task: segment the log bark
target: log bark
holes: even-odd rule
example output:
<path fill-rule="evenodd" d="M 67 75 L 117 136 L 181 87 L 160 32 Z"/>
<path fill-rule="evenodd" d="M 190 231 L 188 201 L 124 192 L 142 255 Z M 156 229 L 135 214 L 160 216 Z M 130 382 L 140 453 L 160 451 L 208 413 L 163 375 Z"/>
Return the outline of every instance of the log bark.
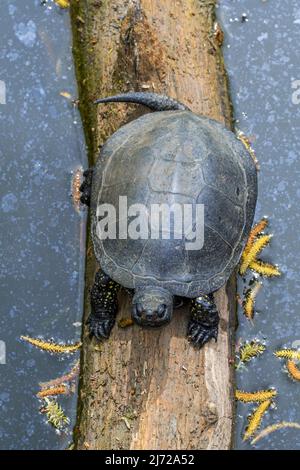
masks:
<path fill-rule="evenodd" d="M 170 325 L 158 330 L 147 330 L 134 326 L 122 327 L 130 317 L 129 299 L 122 295 L 118 321 L 109 340 L 101 344 L 89 339 L 86 327 L 84 327 L 78 418 L 75 430 L 76 449 L 230 449 L 232 437 L 233 407 L 232 331 L 235 306 L 235 277 L 215 295 L 221 318 L 218 343 L 211 342 L 200 351 L 195 350 L 186 340 L 188 313 L 186 308 L 177 310 Z M 74 0 L 71 4 L 75 59 L 79 90 L 80 110 L 84 124 L 91 165 L 96 160 L 100 147 L 109 135 L 125 123 L 148 111 L 140 107 L 115 104 L 95 107 L 91 104 L 96 98 L 131 90 L 165 93 L 187 104 L 194 112 L 211 117 L 231 127 L 232 115 L 227 82 L 220 46 L 220 35 L 214 35 L 215 13 L 215 0 Z M 85 318 L 89 312 L 89 292 L 97 266 L 89 237 L 87 253 Z"/>

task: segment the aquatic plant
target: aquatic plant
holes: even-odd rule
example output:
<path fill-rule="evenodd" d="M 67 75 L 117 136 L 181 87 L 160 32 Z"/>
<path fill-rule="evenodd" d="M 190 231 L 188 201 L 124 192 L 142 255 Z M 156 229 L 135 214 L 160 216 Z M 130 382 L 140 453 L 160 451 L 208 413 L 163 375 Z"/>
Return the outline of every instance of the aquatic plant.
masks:
<path fill-rule="evenodd" d="M 262 261 L 258 259 L 256 259 L 249 264 L 249 268 L 261 275 L 267 277 L 271 277 L 280 276 L 281 274 L 278 267 L 275 265 L 268 263 Z"/>
<path fill-rule="evenodd" d="M 300 360 L 300 352 L 299 350 L 287 349 L 282 349 L 277 351 L 276 352 L 275 350 L 274 355 L 279 358 L 284 358 L 292 360 Z"/>
<path fill-rule="evenodd" d="M 236 135 L 238 139 L 242 142 L 250 154 L 254 162 L 257 169 L 258 171 L 260 168 L 259 164 L 255 151 L 252 146 L 250 140 L 241 130 L 237 129 L 236 130 Z"/>
<path fill-rule="evenodd" d="M 37 393 L 37 397 L 39 398 L 43 398 L 51 396 L 61 395 L 64 394 L 68 394 L 69 390 L 69 388 L 68 387 L 64 385 L 59 385 L 61 386 L 46 388 Z"/>
<path fill-rule="evenodd" d="M 45 405 L 41 410 L 41 412 L 46 414 L 48 423 L 55 427 L 56 429 L 60 430 L 62 429 L 69 424 L 69 419 L 65 414 L 63 410 L 59 404 L 55 400 L 47 398 L 44 398 Z"/>
<path fill-rule="evenodd" d="M 240 274 L 244 274 L 249 266 L 251 262 L 255 261 L 255 260 L 257 256 L 269 243 L 273 235 L 269 234 L 267 235 L 262 235 L 254 241 L 248 251 L 244 251 L 242 255 L 242 261 L 240 267 Z"/>
<path fill-rule="evenodd" d="M 300 381 L 300 370 L 295 362 L 291 360 L 288 360 L 287 363 L 287 369 L 289 373 L 290 377 L 297 381 Z"/>
<path fill-rule="evenodd" d="M 26 341 L 32 345 L 38 347 L 38 348 L 51 353 L 60 354 L 64 354 L 73 353 L 77 351 L 81 347 L 82 343 L 78 342 L 73 344 L 60 344 L 49 341 L 47 341 L 37 338 L 33 338 L 26 336 L 21 336 L 20 338 L 25 341 Z"/>
<path fill-rule="evenodd" d="M 52 388 L 53 387 L 57 387 L 62 384 L 71 382 L 71 381 L 75 380 L 79 373 L 80 366 L 80 362 L 78 359 L 70 371 L 66 374 L 60 377 L 51 380 L 46 382 L 42 382 L 39 384 L 42 389 Z"/>
<path fill-rule="evenodd" d="M 257 407 L 249 418 L 248 426 L 247 426 L 243 439 L 244 441 L 252 437 L 261 424 L 264 415 L 270 406 L 272 402 L 273 401 L 269 399 L 264 401 Z"/>
<path fill-rule="evenodd" d="M 69 7 L 70 5 L 70 0 L 54 0 L 55 2 L 60 8 L 65 9 Z"/>
<path fill-rule="evenodd" d="M 241 259 L 240 274 L 243 275 L 249 267 L 253 271 L 262 276 L 268 277 L 272 277 L 281 275 L 281 273 L 276 265 L 269 263 L 264 262 L 256 257 L 262 250 L 270 241 L 272 235 L 264 235 L 263 232 L 268 224 L 268 219 L 264 217 L 253 227 L 251 231 Z"/>
<path fill-rule="evenodd" d="M 260 432 L 251 442 L 251 444 L 255 444 L 261 439 L 267 436 L 274 431 L 286 428 L 291 428 L 300 429 L 300 424 L 295 422 L 287 422 L 283 421 L 283 422 L 276 423 L 267 427 Z"/>
<path fill-rule="evenodd" d="M 267 390 L 262 390 L 255 392 L 245 392 L 240 390 L 236 390 L 235 394 L 235 398 L 239 401 L 240 401 L 244 403 L 259 402 L 257 403 L 263 402 L 269 400 L 277 395 L 277 391 L 274 389 L 271 389 Z"/>
<path fill-rule="evenodd" d="M 258 293 L 262 285 L 260 282 L 256 282 L 252 288 L 248 289 L 245 295 L 245 298 L 242 304 L 243 306 L 244 312 L 246 317 L 250 320 L 252 320 L 254 314 L 254 310 L 255 300 Z"/>
<path fill-rule="evenodd" d="M 268 225 L 268 219 L 265 217 L 263 217 L 259 222 L 255 224 L 253 228 L 252 228 L 247 242 L 244 251 L 244 253 L 248 253 L 253 244 L 255 240 L 265 229 Z"/>
<path fill-rule="evenodd" d="M 265 351 L 266 347 L 261 343 L 255 340 L 254 340 L 250 342 L 246 342 L 240 346 L 238 353 L 239 357 L 239 361 L 237 365 L 236 364 L 236 369 L 240 369 L 241 365 L 246 363 L 250 361 L 251 359 L 256 357 L 260 355 Z"/>

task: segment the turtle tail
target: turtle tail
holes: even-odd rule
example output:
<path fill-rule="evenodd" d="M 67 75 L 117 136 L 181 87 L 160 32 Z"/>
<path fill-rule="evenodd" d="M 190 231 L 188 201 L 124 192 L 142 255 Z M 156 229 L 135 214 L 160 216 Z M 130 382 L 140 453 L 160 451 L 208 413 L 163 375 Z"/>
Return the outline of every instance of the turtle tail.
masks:
<path fill-rule="evenodd" d="M 100 99 L 96 100 L 94 104 L 114 102 L 125 102 L 139 104 L 143 105 L 154 111 L 161 111 L 182 110 L 186 110 L 191 111 L 188 107 L 181 103 L 167 96 L 154 93 L 132 92 L 128 92 L 130 93 L 121 94 Z"/>

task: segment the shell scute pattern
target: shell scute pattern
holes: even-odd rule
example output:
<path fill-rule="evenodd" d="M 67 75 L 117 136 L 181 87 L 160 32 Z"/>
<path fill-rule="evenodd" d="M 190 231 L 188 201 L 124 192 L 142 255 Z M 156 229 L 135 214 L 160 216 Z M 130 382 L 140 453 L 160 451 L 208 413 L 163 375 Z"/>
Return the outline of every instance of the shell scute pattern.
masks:
<path fill-rule="evenodd" d="M 207 293 L 217 289 L 225 283 L 238 261 L 249 234 L 253 218 L 256 199 L 256 170 L 253 162 L 241 143 L 237 141 L 233 134 L 223 128 L 220 124 L 187 111 L 168 111 L 145 115 L 120 129 L 104 145 L 96 167 L 96 184 L 92 192 L 92 218 L 94 210 L 93 236 L 95 251 L 102 268 L 117 282 L 127 287 L 135 287 L 149 283 L 167 288 L 174 294 L 192 297 L 200 292 Z M 204 247 L 197 251 L 184 250 L 184 240 L 99 240 L 95 234 L 95 209 L 98 202 L 116 204 L 120 195 L 127 195 L 128 204 L 141 203 L 149 208 L 150 204 L 196 203 L 205 205 Z"/>

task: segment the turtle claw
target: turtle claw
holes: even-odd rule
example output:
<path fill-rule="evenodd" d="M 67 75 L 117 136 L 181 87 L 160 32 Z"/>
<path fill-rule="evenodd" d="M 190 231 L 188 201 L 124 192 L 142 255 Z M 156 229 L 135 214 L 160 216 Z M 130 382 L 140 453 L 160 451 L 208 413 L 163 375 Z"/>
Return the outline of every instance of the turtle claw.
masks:
<path fill-rule="evenodd" d="M 117 311 L 117 294 L 120 286 L 107 276 L 103 271 L 99 270 L 96 274 L 94 284 L 91 291 L 91 313 L 86 323 L 89 327 L 90 335 L 91 337 L 95 336 L 100 341 L 109 338 L 112 329 L 114 325 Z"/>
<path fill-rule="evenodd" d="M 213 339 L 217 342 L 218 332 L 218 326 L 214 327 L 206 327 L 200 324 L 196 324 L 192 321 L 191 321 L 188 327 L 188 338 L 191 343 L 196 347 L 200 349 L 202 347 L 210 340 Z"/>
<path fill-rule="evenodd" d="M 219 317 L 212 293 L 207 295 L 202 295 L 192 300 L 191 309 L 191 318 L 188 325 L 187 335 L 190 342 L 199 349 L 210 340 L 214 338 L 217 342 Z"/>
<path fill-rule="evenodd" d="M 87 320 L 87 324 L 89 328 L 90 335 L 91 337 L 95 336 L 97 340 L 101 341 L 109 338 L 112 329 L 114 325 L 114 319 L 107 319 L 100 318 L 92 314 L 91 314 Z"/>

